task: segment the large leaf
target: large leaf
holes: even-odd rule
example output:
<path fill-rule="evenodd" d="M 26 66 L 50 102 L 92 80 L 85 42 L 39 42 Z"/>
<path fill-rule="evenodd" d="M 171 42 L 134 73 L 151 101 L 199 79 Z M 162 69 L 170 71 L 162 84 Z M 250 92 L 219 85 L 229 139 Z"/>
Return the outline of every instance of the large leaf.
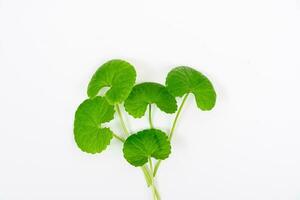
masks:
<path fill-rule="evenodd" d="M 99 153 L 105 149 L 109 145 L 112 138 L 113 134 L 109 128 L 105 128 L 101 127 L 101 123 L 108 122 L 112 120 L 115 112 L 113 106 L 108 104 L 104 97 L 96 97 L 92 99 L 88 99 L 81 103 L 77 110 L 75 114 L 74 128 L 74 132 L 75 140 L 79 148 L 83 151 L 89 153 Z"/>
<path fill-rule="evenodd" d="M 184 66 L 180 66 L 182 67 L 177 67 L 171 70 L 168 74 L 166 81 L 166 87 L 169 92 L 175 97 L 179 96 L 180 97 L 188 93 L 193 93 L 195 97 L 198 108 L 205 110 L 210 110 L 214 107 L 216 100 L 216 93 L 211 82 L 210 83 L 209 79 L 199 72 L 192 68 Z"/>
<path fill-rule="evenodd" d="M 142 83 L 135 86 L 134 87 L 126 100 L 124 105 L 127 112 L 134 117 L 137 118 L 143 117 L 145 113 L 148 105 L 151 104 L 156 104 L 157 107 L 162 111 L 168 113 L 173 113 L 177 110 L 177 106 L 175 98 L 171 95 L 163 85 L 157 83 L 147 82 L 146 83 Z"/>
<path fill-rule="evenodd" d="M 124 144 L 123 149 L 124 157 L 131 165 L 136 166 L 142 166 L 148 162 L 148 158 L 151 157 L 158 159 L 163 160 L 167 158 L 171 152 L 171 146 L 167 136 L 165 133 L 157 129 L 148 129 L 141 131 L 128 137 Z"/>
<path fill-rule="evenodd" d="M 89 84 L 87 93 L 90 98 L 97 96 L 100 90 L 105 87 L 110 87 L 110 89 L 106 92 L 105 96 L 108 102 L 113 105 L 117 103 L 121 103 L 127 98 L 133 87 L 135 83 L 136 76 L 136 72 L 133 66 L 129 63 L 125 61 L 121 60 L 112 60 L 107 62 L 101 66 L 99 68 L 93 76 Z"/>

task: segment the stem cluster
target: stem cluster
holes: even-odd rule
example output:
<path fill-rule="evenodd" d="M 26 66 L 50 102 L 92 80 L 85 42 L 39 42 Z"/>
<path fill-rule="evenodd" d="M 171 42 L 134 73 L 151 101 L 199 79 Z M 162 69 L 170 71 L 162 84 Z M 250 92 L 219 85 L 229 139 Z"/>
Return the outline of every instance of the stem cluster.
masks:
<path fill-rule="evenodd" d="M 151 187 L 152 194 L 153 196 L 153 200 L 161 200 L 161 198 L 158 190 L 155 183 L 155 178 L 157 174 L 157 172 L 161 163 L 161 160 L 158 160 L 154 166 L 151 157 L 149 157 L 148 159 L 149 167 L 146 163 L 144 166 L 140 167 L 144 175 L 144 177 L 148 187 Z M 182 102 L 178 110 L 174 119 L 170 133 L 168 137 L 169 141 L 173 140 L 172 139 L 175 128 L 180 114 L 184 105 L 189 94 L 187 93 L 184 97 Z M 124 132 L 127 136 L 130 135 L 125 123 L 122 113 L 118 104 L 116 104 L 116 109 Z M 152 118 L 152 113 L 151 104 L 149 104 L 149 117 L 148 115 L 149 120 L 149 124 L 150 128 L 154 128 Z M 124 138 L 118 135 L 114 134 L 114 137 L 123 143 L 126 142 Z"/>

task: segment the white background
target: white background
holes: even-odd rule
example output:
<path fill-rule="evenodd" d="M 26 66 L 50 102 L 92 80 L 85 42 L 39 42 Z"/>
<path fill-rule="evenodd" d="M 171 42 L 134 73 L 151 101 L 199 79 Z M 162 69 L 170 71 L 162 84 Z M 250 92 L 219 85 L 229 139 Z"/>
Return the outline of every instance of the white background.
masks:
<path fill-rule="evenodd" d="M 72 129 L 74 114 L 77 107 L 86 97 L 86 88 L 92 74 L 104 62 L 113 58 L 126 59 L 135 66 L 138 74 L 138 82 L 153 81 L 164 83 L 167 72 L 177 65 L 192 66 L 207 75 L 214 84 L 219 97 L 215 109 L 210 112 L 203 112 L 197 109 L 193 98 L 189 99 L 176 130 L 171 157 L 162 164 L 158 176 L 158 185 L 164 200 L 200 199 L 207 200 L 300 200 L 300 130 L 299 126 L 300 100 L 300 0 L 182 0 L 132 0 L 124 1 L 110 0 L 106 1 L 96 0 L 0 0 L 0 200 L 117 200 L 121 199 L 136 200 L 151 200 L 151 194 L 145 185 L 142 173 L 124 160 L 121 151 L 122 146 L 115 139 L 106 152 L 94 156 L 81 152 L 74 143 Z M 169 131 L 173 116 L 167 116 L 155 110 L 155 125 Z M 135 121 L 127 117 L 132 132 L 147 127 L 146 118 Z M 113 121 L 114 131 L 121 133 L 118 121 Z"/>

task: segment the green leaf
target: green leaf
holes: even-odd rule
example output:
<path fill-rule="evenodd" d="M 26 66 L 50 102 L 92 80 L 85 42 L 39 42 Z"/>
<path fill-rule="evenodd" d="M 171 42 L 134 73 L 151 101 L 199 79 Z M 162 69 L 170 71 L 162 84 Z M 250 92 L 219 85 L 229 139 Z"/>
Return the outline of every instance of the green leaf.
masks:
<path fill-rule="evenodd" d="M 214 89 L 212 84 L 207 77 L 206 77 L 201 73 L 192 68 L 184 66 L 180 66 L 173 69 L 169 72 L 166 81 L 166 88 L 173 96 L 177 97 L 181 97 L 185 94 L 189 93 L 193 93 L 195 97 L 198 108 L 204 110 L 210 110 L 214 107 L 216 100 L 216 93 Z"/>
<path fill-rule="evenodd" d="M 146 83 L 142 83 L 135 86 L 134 87 L 126 100 L 124 105 L 127 112 L 134 117 L 137 118 L 143 117 L 145 113 L 148 105 L 151 104 L 156 104 L 157 107 L 162 111 L 168 113 L 172 113 L 176 112 L 177 108 L 176 100 L 175 99 L 167 90 L 163 85 L 157 83 L 147 82 Z"/>
<path fill-rule="evenodd" d="M 142 166 L 148 162 L 148 158 L 151 157 L 162 160 L 167 159 L 171 152 L 171 146 L 167 136 L 165 133 L 157 129 L 147 129 L 142 131 L 141 131 L 128 137 L 124 144 L 123 149 L 124 157 L 131 165 L 136 166 Z"/>
<path fill-rule="evenodd" d="M 121 60 L 111 60 L 99 67 L 99 68 L 93 76 L 89 84 L 87 93 L 90 98 L 97 96 L 100 90 L 105 87 L 110 87 L 110 89 L 106 92 L 105 96 L 108 102 L 112 105 L 123 102 L 127 98 L 133 87 L 135 83 L 136 77 L 136 72 L 133 66 L 129 63 L 125 61 Z"/>
<path fill-rule="evenodd" d="M 112 131 L 108 128 L 101 127 L 101 123 L 109 122 L 113 119 L 114 115 L 114 107 L 107 102 L 104 97 L 94 97 L 96 98 L 86 100 L 82 103 L 80 105 L 75 113 L 74 130 L 75 141 L 80 149 L 85 152 L 94 154 L 95 153 L 99 153 L 106 149 L 106 148 L 110 143 L 111 138 L 112 140 L 113 135 Z"/>

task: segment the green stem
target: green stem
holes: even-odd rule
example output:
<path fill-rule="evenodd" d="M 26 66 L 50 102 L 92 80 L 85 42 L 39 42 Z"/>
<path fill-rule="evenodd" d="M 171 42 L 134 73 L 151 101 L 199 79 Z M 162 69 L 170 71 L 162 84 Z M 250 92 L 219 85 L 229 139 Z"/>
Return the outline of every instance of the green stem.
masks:
<path fill-rule="evenodd" d="M 114 105 L 116 106 L 116 109 L 120 119 L 122 127 L 126 135 L 129 135 L 129 132 L 125 125 L 125 123 L 120 109 L 118 104 Z"/>
<path fill-rule="evenodd" d="M 175 128 L 180 114 L 184 105 L 184 102 L 185 104 L 187 98 L 189 94 L 188 92 L 184 97 L 182 102 L 179 108 L 179 110 L 178 110 L 173 123 L 169 137 L 170 142 L 171 140 L 172 139 Z"/>
<path fill-rule="evenodd" d="M 149 157 L 150 173 L 151 173 L 150 177 L 151 185 L 152 192 L 154 200 L 161 200 L 160 195 L 155 185 L 154 180 L 154 173 L 152 161 L 151 157 Z M 149 106 L 149 118 L 148 116 L 150 128 L 154 128 L 152 118 L 152 107 L 150 103 Z M 148 185 L 149 187 L 149 184 Z"/>
<path fill-rule="evenodd" d="M 153 185 L 154 187 L 155 192 L 157 199 L 157 200 L 161 200 L 160 194 L 159 193 L 155 185 Z"/>
<path fill-rule="evenodd" d="M 156 190 L 154 184 L 153 168 L 152 160 L 150 156 L 148 159 L 148 160 L 150 167 L 151 179 L 152 185 L 151 186 L 153 197 L 154 200 L 157 200 L 157 196 L 155 190 Z"/>
<path fill-rule="evenodd" d="M 152 191 L 154 200 L 161 200 L 160 195 L 154 183 L 154 181 L 153 172 L 148 170 L 146 163 L 145 165 L 141 167 L 141 168 L 144 173 L 145 179 L 147 183 L 148 188 L 149 187 L 151 186 Z M 151 163 L 152 168 L 153 170 L 153 166 Z M 155 198 L 154 196 L 155 194 Z"/>
<path fill-rule="evenodd" d="M 169 141 L 173 140 L 172 139 L 175 128 L 180 114 L 185 103 L 189 94 L 188 92 L 184 97 L 182 102 L 180 106 L 178 111 L 177 112 L 174 120 L 173 123 L 169 136 Z M 154 168 L 154 177 L 155 177 L 159 167 L 161 163 L 161 160 L 159 160 L 156 164 Z"/>
<path fill-rule="evenodd" d="M 151 128 L 155 127 L 153 126 L 152 117 L 152 113 L 151 104 L 149 104 L 149 120 L 150 128 Z"/>
<path fill-rule="evenodd" d="M 147 167 L 145 166 L 147 165 L 145 165 L 141 167 L 142 172 L 143 170 L 144 177 L 146 181 L 148 188 L 151 184 L 152 186 L 152 181 L 151 176 Z M 126 127 L 125 123 L 123 119 L 122 113 L 120 109 L 118 104 L 116 104 L 116 109 L 121 122 L 122 126 L 123 129 L 126 134 L 129 135 L 128 129 Z M 114 134 L 114 138 L 115 137 L 120 140 L 120 141 L 124 143 L 125 141 L 125 139 L 120 137 L 119 136 Z"/>
<path fill-rule="evenodd" d="M 148 187 L 152 185 L 151 174 L 150 176 L 149 170 L 148 170 L 146 165 L 145 165 L 141 167 L 142 171 L 143 171 L 146 182 Z"/>
<path fill-rule="evenodd" d="M 154 178 L 156 176 L 158 169 L 161 163 L 161 159 L 160 161 L 159 159 L 154 168 L 154 174 L 153 172 Z"/>
<path fill-rule="evenodd" d="M 123 137 L 119 136 L 118 135 L 113 133 L 113 136 L 117 139 L 124 143 L 125 141 L 125 139 Z"/>

